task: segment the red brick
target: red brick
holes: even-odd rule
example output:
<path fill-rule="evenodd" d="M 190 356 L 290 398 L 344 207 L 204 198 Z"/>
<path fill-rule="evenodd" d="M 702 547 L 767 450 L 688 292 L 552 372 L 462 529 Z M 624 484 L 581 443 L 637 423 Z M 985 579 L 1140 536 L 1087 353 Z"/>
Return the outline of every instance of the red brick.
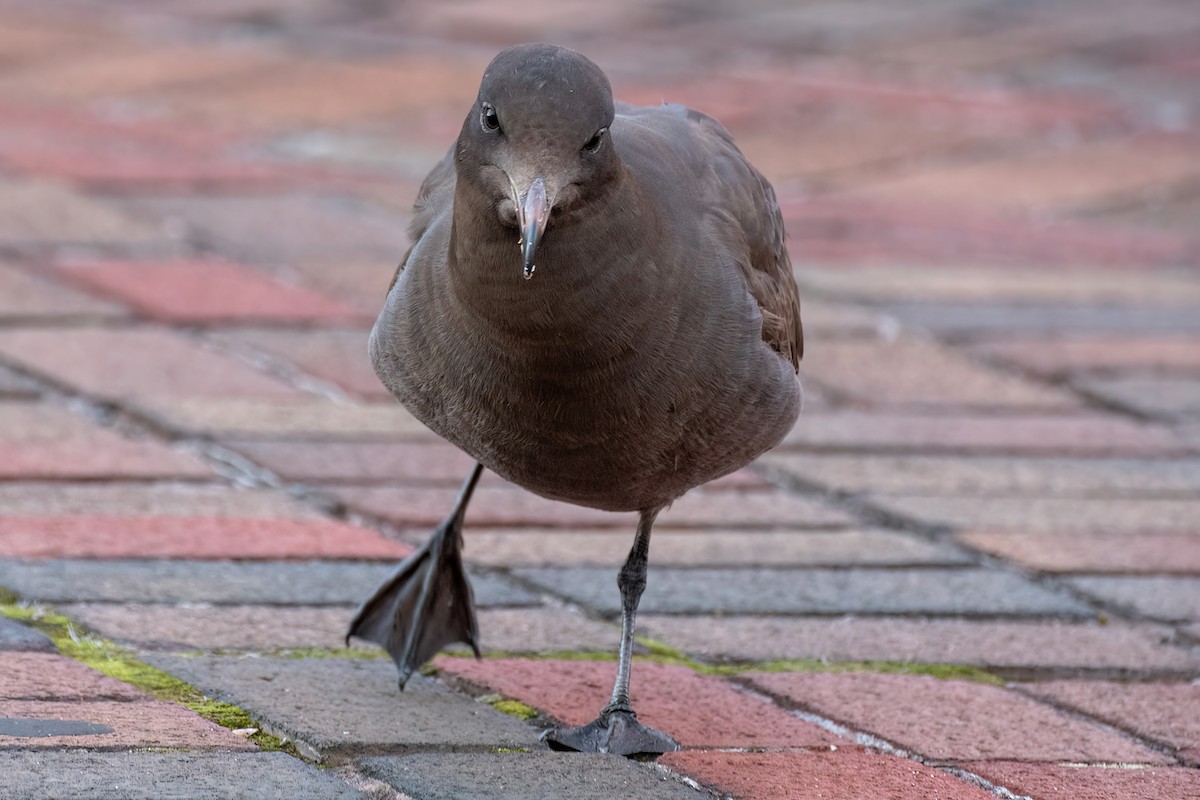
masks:
<path fill-rule="evenodd" d="M 662 527 L 700 527 L 723 526 L 754 527 L 819 527 L 847 525 L 854 521 L 846 514 L 815 501 L 781 492 L 697 492 L 686 495 L 660 516 L 658 525 Z M 635 518 L 631 513 L 618 514 L 548 500 L 512 487 L 484 486 L 477 490 L 467 511 L 466 524 L 473 526 L 571 526 L 600 527 L 633 525 Z M 387 518 L 399 525 L 424 527 L 437 524 L 447 515 L 458 492 L 452 489 L 417 487 L 331 487 L 327 491 L 351 507 Z"/>
<path fill-rule="evenodd" d="M 392 262 L 398 260 L 399 255 L 383 264 L 379 259 L 348 258 L 344 255 L 329 255 L 324 258 L 316 258 L 310 253 L 288 260 L 287 270 L 291 274 L 297 275 L 304 285 L 310 286 L 329 296 L 340 299 L 366 314 L 374 316 L 378 314 L 383 305 L 395 268 Z M 413 192 L 403 194 L 404 202 L 411 203 Z"/>
<path fill-rule="evenodd" d="M 107 676 L 72 659 L 53 654 L 8 652 L 0 654 L 0 673 L 4 676 L 0 686 L 0 695 L 5 700 L 80 700 L 86 699 L 143 700 L 149 699 L 146 695 L 131 685 Z"/>
<path fill-rule="evenodd" d="M 214 398 L 263 397 L 278 399 L 303 396 L 301 392 L 236 360 L 219 355 L 180 335 L 164 330 L 143 328 L 120 330 L 19 330 L 0 332 L 0 354 L 34 372 L 92 394 L 115 400 L 140 401 L 153 398 L 208 397 Z"/>
<path fill-rule="evenodd" d="M 722 795 L 761 800 L 905 800 L 918 797 L 930 800 L 991 800 L 992 795 L 942 772 L 910 760 L 859 749 L 846 748 L 833 752 L 767 752 L 763 753 L 688 751 L 665 754 L 658 763 L 718 789 Z"/>
<path fill-rule="evenodd" d="M 111 37 L 104 47 L 90 51 L 73 51 L 53 61 L 31 64 L 25 69 L 7 71 L 0 83 L 0 92 L 7 96 L 68 104 L 154 90 L 158 88 L 208 80 L 229 79 L 252 72 L 276 61 L 260 50 L 207 47 L 143 45 L 136 41 Z"/>
<path fill-rule="evenodd" d="M 858 198 L 802 196 L 794 199 L 783 195 L 780 200 L 794 252 L 804 252 L 806 260 L 906 267 L 911 263 L 941 264 L 960 269 L 965 258 L 992 264 L 1026 267 L 1030 264 L 1065 266 L 1088 264 L 1090 268 L 1132 268 L 1150 265 L 1170 266 L 1195 260 L 1197 246 L 1186 236 L 1168 232 L 1057 221 L 1050 223 L 946 206 L 935 207 L 899 200 L 892 202 L 866 201 Z"/>
<path fill-rule="evenodd" d="M 857 191 L 856 195 L 870 199 L 984 208 L 1042 214 L 1080 210 L 1118 199 L 1124 200 L 1156 190 L 1163 190 L 1200 175 L 1200 163 L 1193 157 L 1197 142 L 1182 136 L 1146 135 L 1120 141 L 1082 145 L 1017 157 L 931 170 L 881 182 Z"/>
<path fill-rule="evenodd" d="M 218 261 L 175 261 L 171 262 L 103 262 L 66 266 L 60 270 L 80 285 L 117 300 L 152 318 L 180 322 L 214 322 L 234 320 L 342 322 L 365 321 L 354 309 L 309 290 L 281 283 L 240 265 Z"/>
<path fill-rule="evenodd" d="M 347 197 L 345 193 L 292 192 L 250 196 L 225 192 L 221 195 L 192 193 L 180 196 L 129 197 L 120 204 L 123 209 L 168 226 L 173 218 L 185 220 L 192 235 L 217 244 L 228 256 L 265 264 L 285 264 L 305 260 L 324 264 L 326 270 L 338 270 L 341 262 L 374 259 L 382 285 L 372 306 L 363 309 L 371 316 L 377 314 L 399 258 L 407 247 L 406 216 L 365 199 Z M 279 268 L 277 275 L 288 278 L 287 270 Z"/>
<path fill-rule="evenodd" d="M 1200 532 L 1178 534 L 1145 532 L 1134 535 L 1116 533 L 1110 534 L 1090 532 L 1079 536 L 968 531 L 957 534 L 956 538 L 965 544 L 999 557 L 1012 560 L 1032 569 L 1053 573 L 1176 574 L 1200 574 Z"/>
<path fill-rule="evenodd" d="M 249 330 L 217 334 L 217 340 L 239 348 L 264 352 L 287 361 L 306 374 L 334 384 L 347 393 L 359 398 L 370 399 L 391 399 L 391 394 L 376 375 L 368 356 L 369 331 L 365 330 L 312 330 L 306 331 Z M 381 295 L 376 305 L 383 303 Z"/>
<path fill-rule="evenodd" d="M 463 59 L 460 51 L 458 59 L 412 56 L 356 63 L 308 60 L 288 64 L 232 85 L 221 83 L 183 91 L 165 91 L 152 98 L 168 105 L 172 112 L 185 118 L 234 119 L 243 127 L 267 128 L 326 127 L 407 111 L 406 117 L 425 117 L 434 107 L 459 117 L 472 101 L 484 65 L 478 58 Z"/>
<path fill-rule="evenodd" d="M 922 676 L 878 674 L 753 673 L 746 676 L 756 684 L 823 715 L 884 738 L 908 750 L 934 759 L 1018 759 L 1042 761 L 1109 761 L 1159 764 L 1171 762 L 1165 756 L 1112 732 L 1068 716 L 1017 693 L 994 686 Z"/>
<path fill-rule="evenodd" d="M 170 237 L 148 223 L 133 219 L 104 202 L 86 197 L 57 183 L 29 180 L 9 180 L 0 178 L 0 242 L 22 246 L 68 245 L 93 247 L 98 245 L 147 246 L 168 247 L 173 244 Z"/>
<path fill-rule="evenodd" d="M 288 437 L 307 440 L 421 441 L 428 442 L 440 440 L 396 402 L 354 404 L 331 402 L 328 398 L 311 395 L 298 395 L 287 398 L 230 398 L 206 397 L 194 399 L 152 398 L 142 401 L 141 407 L 168 426 L 218 436 Z"/>
<path fill-rule="evenodd" d="M 721 679 L 700 675 L 685 667 L 637 662 L 632 668 L 631 699 L 641 721 L 672 734 L 682 746 L 739 747 L 823 747 L 840 740 L 770 704 L 738 690 Z M 615 662 L 494 659 L 481 661 L 441 657 L 434 663 L 452 674 L 545 711 L 565 725 L 582 725 L 594 719 L 608 700 L 616 667 Z"/>
<path fill-rule="evenodd" d="M 463 482 L 475 463 L 474 459 L 445 442 L 317 442 L 230 440 L 223 444 L 288 480 L 312 482 L 381 482 L 403 484 L 434 485 L 455 487 Z M 490 483 L 498 483 L 492 474 Z"/>
<path fill-rule="evenodd" d="M 771 177 L 777 188 L 799 178 L 839 176 L 850 170 L 871 170 L 872 174 L 900 168 L 900 164 L 940 151 L 960 147 L 972 138 L 969 132 L 948 126 L 922 124 L 916 120 L 892 119 L 882 116 L 844 113 L 815 118 L 807 125 L 799 128 L 750 130 L 737 137 L 738 145 L 756 167 Z"/>
<path fill-rule="evenodd" d="M 65 48 L 85 48 L 95 43 L 95 33 L 84 28 L 56 21 L 31 19 L 9 18 L 0 30 L 0 61 L 18 63 L 61 51 Z"/>
<path fill-rule="evenodd" d="M 0 318 L 18 318 L 84 316 L 113 317 L 123 316 L 124 312 L 118 306 L 96 298 L 89 297 L 68 287 L 58 285 L 17 269 L 0 264 Z"/>
<path fill-rule="evenodd" d="M 986 341 L 973 346 L 976 351 L 995 359 L 1050 376 L 1082 371 L 1128 369 L 1133 370 L 1200 369 L 1200 339 L 1168 336 L 1137 337 L 1129 336 L 1097 336 L 1088 338 Z"/>
<path fill-rule="evenodd" d="M 192 156 L 175 152 L 100 152 L 94 147 L 61 145 L 49 146 L 44 143 L 17 145 L 0 143 L 0 161 L 9 173 L 59 180 L 81 185 L 93 191 L 119 192 L 128 190 L 189 191 L 222 189 L 247 190 L 279 189 L 298 182 L 304 175 L 297 170 L 288 171 L 282 167 L 217 158 Z"/>
<path fill-rule="evenodd" d="M 247 559 L 398 559 L 412 551 L 407 545 L 388 540 L 375 531 L 331 520 L 277 519 L 248 519 L 184 516 L 132 516 L 65 515 L 59 516 L 0 516 L 0 551 L 12 558 L 114 558 Z"/>
<path fill-rule="evenodd" d="M 213 476 L 211 468 L 194 458 L 150 442 L 126 440 L 106 430 L 98 430 L 88 435 L 78 437 L 70 441 L 45 443 L 0 442 L 4 450 L 4 459 L 0 464 L 0 478 L 45 479 L 178 477 L 183 479 Z"/>
<path fill-rule="evenodd" d="M 1057 702 L 1149 739 L 1164 743 L 1181 750 L 1200 748 L 1200 696 L 1200 683 L 1120 683 L 1100 681 L 1056 681 L 1026 685 L 1025 690 L 1031 694 Z"/>
<path fill-rule="evenodd" d="M 240 140 L 226 131 L 189 124 L 183 124 L 156 116 L 121 115 L 94 113 L 87 109 L 0 100 L 0 142 L 32 143 L 50 141 L 82 147 L 89 144 L 108 149 L 124 146 L 133 152 L 147 148 L 197 156 L 208 156 L 234 149 Z M 94 35 L 94 28 L 89 28 L 89 36 Z"/>
<path fill-rule="evenodd" d="M 846 662 L 880 660 L 932 664 L 967 664 L 1000 671 L 1021 672 L 1044 670 L 1055 672 L 1086 669 L 1116 672 L 1195 671 L 1200 662 L 1183 649 L 1170 646 L 1164 627 L 1113 622 L 1011 621 L 875 617 L 806 618 L 802 617 L 725 615 L 718 617 L 642 614 L 638 620 L 648 634 L 704 659 L 751 661 L 814 659 L 831 662 Z"/>
<path fill-rule="evenodd" d="M 1077 765 L 1053 765 L 1007 761 L 967 762 L 962 767 L 1021 796 L 1035 797 L 1039 800 L 1153 800 L 1180 799 L 1200 796 L 1200 770 L 1174 767 L 1125 768 Z"/>
<path fill-rule="evenodd" d="M 81 721 L 110 726 L 113 733 L 78 736 L 53 736 L 41 738 L 25 738 L 0 736 L 0 749 L 18 748 L 29 749 L 85 748 L 99 750 L 126 750 L 132 748 L 169 748 L 243 750 L 257 750 L 252 742 L 202 718 L 181 706 L 155 701 L 126 702 L 68 702 L 0 700 L 0 717 Z"/>
<path fill-rule="evenodd" d="M 90 424 L 83 417 L 54 406 L 11 403 L 0 403 L 0 446 L 5 456 L 0 462 L 0 478 L 55 479 L 112 477 L 126 478 L 165 477 L 194 478 L 212 476 L 212 470 L 194 457 L 168 448 L 154 441 L 125 439 L 113 432 Z"/>
<path fill-rule="evenodd" d="M 326 519 L 318 510 L 279 491 L 266 489 L 251 489 L 208 484 L 124 482 L 120 483 L 18 482 L 0 482 L 0 515 L 11 517 L 108 516 L 125 518 L 138 517 L 203 517 L 266 520 L 279 518 L 317 520 Z"/>
<path fill-rule="evenodd" d="M 939 407 L 950 406 L 1009 407 L 1029 409 L 1061 409 L 1078 407 L 1080 401 L 1060 390 L 1033 383 L 971 363 L 968 359 L 944 347 L 914 339 L 903 338 L 896 340 L 846 340 L 825 342 L 806 357 L 801 367 L 801 375 L 867 406 L 909 405 Z"/>
<path fill-rule="evenodd" d="M 990 454 L 1103 455 L 1163 455 L 1180 452 L 1185 447 L 1170 430 L 1162 426 L 1136 423 L 1119 417 L 1094 414 L 1082 415 L 1025 415 L 1012 417 L 956 414 L 921 415 L 895 413 L 873 414 L 851 411 L 801 414 L 796 425 L 784 441 L 784 447 L 803 447 L 809 449 L 930 452 L 986 452 Z"/>

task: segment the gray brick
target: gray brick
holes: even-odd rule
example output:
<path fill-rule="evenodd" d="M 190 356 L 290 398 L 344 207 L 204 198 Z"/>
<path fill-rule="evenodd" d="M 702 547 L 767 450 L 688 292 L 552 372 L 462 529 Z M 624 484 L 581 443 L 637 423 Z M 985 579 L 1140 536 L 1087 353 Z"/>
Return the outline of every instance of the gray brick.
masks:
<path fill-rule="evenodd" d="M 1164 620 L 1200 620 L 1200 578 L 1170 577 L 1081 577 L 1068 580 L 1072 585 L 1107 602 L 1131 608 L 1142 614 Z"/>
<path fill-rule="evenodd" d="M 348 607 L 210 606 L 185 606 L 93 604 L 75 604 L 61 607 L 63 613 L 102 633 L 106 638 L 131 642 L 149 649 L 188 649 L 269 651 L 291 648 L 343 648 L 344 637 L 354 610 Z M 617 645 L 617 628 L 563 608 L 540 607 L 482 608 L 478 615 L 482 649 L 503 651 L 578 650 L 612 651 Z M 383 655 L 374 645 L 355 641 L 365 655 Z"/>
<path fill-rule="evenodd" d="M 0 365 L 0 398 L 34 398 L 38 393 L 38 385 L 33 381 L 19 374 L 4 366 Z"/>
<path fill-rule="evenodd" d="M 764 457 L 759 464 L 806 480 L 843 491 L 907 494 L 1019 494 L 1037 496 L 1111 496 L 1115 494 L 1147 496 L 1200 495 L 1200 459 L 1171 460 L 974 457 L 864 454 L 788 454 L 777 452 Z"/>
<path fill-rule="evenodd" d="M 447 688 L 433 679 L 415 675 L 403 692 L 398 689 L 397 671 L 391 661 L 363 661 L 339 659 L 293 659 L 262 657 L 195 657 L 149 656 L 148 662 L 188 681 L 207 694 L 242 707 L 269 732 L 292 739 L 303 754 L 322 761 L 341 762 L 358 755 L 396 753 L 415 748 L 539 747 L 537 729 Z"/>
<path fill-rule="evenodd" d="M 937 496 L 898 495 L 874 497 L 872 502 L 888 510 L 929 523 L 989 531 L 1013 530 L 1018 531 L 1086 532 L 1090 531 L 1127 532 L 1132 535 L 1144 531 L 1191 533 L 1200 517 L 1200 499 L 1079 498 Z"/>
<path fill-rule="evenodd" d="M 827 531 L 797 530 L 763 531 L 746 530 L 684 531 L 665 529 L 654 532 L 652 550 L 655 565 L 747 567 L 752 566 L 856 566 L 962 564 L 970 559 L 961 551 L 911 535 L 875 529 Z M 467 530 L 465 556 L 468 561 L 491 566 L 611 566 L 615 571 L 624 562 L 633 536 L 628 531 L 616 530 L 574 531 L 523 529 L 515 530 Z"/>
<path fill-rule="evenodd" d="M 640 609 L 648 613 L 844 613 L 1087 615 L 1088 607 L 1064 594 L 1056 593 L 1012 574 L 976 569 L 829 569 L 775 570 L 655 569 L 652 565 Z M 592 568 L 514 570 L 515 574 L 600 611 L 614 614 L 620 610 L 620 600 L 612 570 Z"/>
<path fill-rule="evenodd" d="M 189 800 L 273 800 L 284 797 L 294 800 L 350 800 L 363 797 L 348 785 L 306 763 L 282 753 L 156 753 L 138 752 L 0 751 L 0 774 L 4 775 L 4 796 L 11 798 L 36 798 L 40 800 L 159 800 L 166 797 L 185 797 Z"/>
<path fill-rule="evenodd" d="M 893 304 L 884 309 L 906 323 L 942 334 L 984 333 L 1021 331 L 1026 334 L 1073 332 L 1139 333 L 1176 333 L 1200 331 L 1200 309 L 1185 307 L 1161 308 L 1148 307 L 1070 306 L 1041 306 L 909 304 Z"/>
<path fill-rule="evenodd" d="M 192 603 L 242 604 L 357 605 L 394 570 L 390 565 L 343 562 L 292 562 L 108 561 L 63 560 L 27 561 L 0 559 L 0 585 L 7 586 L 26 599 L 47 602 Z M 535 597 L 499 576 L 486 574 L 472 576 L 476 602 L 481 606 L 535 604 Z"/>
<path fill-rule="evenodd" d="M 50 639 L 38 631 L 15 622 L 4 617 L 0 617 L 0 651 L 33 651 L 54 652 L 55 648 Z"/>
<path fill-rule="evenodd" d="M 1200 379 L 1188 376 L 1134 376 L 1132 377 L 1098 378 L 1078 382 L 1082 388 L 1106 399 L 1147 414 L 1171 417 L 1200 417 Z"/>
<path fill-rule="evenodd" d="M 878 660 L 964 664 L 1003 670 L 1100 670 L 1110 672 L 1194 671 L 1200 668 L 1200 660 L 1179 648 L 1164 644 L 1165 631 L 1156 626 L 1086 621 L 1028 620 L 910 619 L 891 617 L 851 617 L 817 618 L 769 616 L 682 616 L 649 614 L 638 616 L 641 627 L 647 634 L 705 659 L 762 660 L 817 659 L 830 662 Z"/>
<path fill-rule="evenodd" d="M 574 800 L 704 800 L 708 795 L 674 780 L 665 773 L 618 756 L 595 754 L 537 752 L 533 753 L 476 754 L 417 754 L 398 757 L 365 758 L 358 764 L 367 775 L 392 785 L 414 800 L 560 800 L 568 797 Z"/>

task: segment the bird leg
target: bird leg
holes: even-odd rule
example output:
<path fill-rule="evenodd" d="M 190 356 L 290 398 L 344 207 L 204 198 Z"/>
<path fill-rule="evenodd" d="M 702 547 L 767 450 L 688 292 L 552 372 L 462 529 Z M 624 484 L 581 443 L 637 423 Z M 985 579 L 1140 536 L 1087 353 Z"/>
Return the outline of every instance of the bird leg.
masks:
<path fill-rule="evenodd" d="M 400 672 L 399 683 L 402 690 L 414 671 L 449 643 L 464 642 L 480 657 L 477 623 L 472 592 L 461 558 L 461 530 L 466 508 L 482 470 L 482 465 L 477 464 L 464 484 L 452 511 L 425 544 L 405 559 L 394 572 L 359 609 L 346 635 L 347 643 L 352 636 L 378 643 L 390 653 Z"/>
<path fill-rule="evenodd" d="M 658 509 L 642 513 L 634 544 L 618 577 L 622 600 L 622 628 L 617 673 L 610 701 L 601 711 L 598 718 L 585 726 L 556 728 L 546 731 L 542 737 L 553 749 L 609 753 L 625 756 L 656 755 L 680 749 L 678 743 L 669 735 L 639 723 L 629 697 L 629 681 L 638 603 L 645 587 L 651 529 Z"/>

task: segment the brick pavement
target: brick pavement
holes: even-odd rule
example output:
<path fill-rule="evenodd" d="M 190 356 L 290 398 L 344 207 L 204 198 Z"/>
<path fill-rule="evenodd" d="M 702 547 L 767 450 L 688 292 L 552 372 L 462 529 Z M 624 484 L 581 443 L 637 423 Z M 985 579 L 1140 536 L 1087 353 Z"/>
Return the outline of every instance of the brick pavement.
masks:
<path fill-rule="evenodd" d="M 224 797 L 516 798 L 601 797 L 1134 799 L 1200 797 L 1200 163 L 1199 14 L 1190 0 L 1007 3 L 997 0 L 717 3 L 411 3 L 259 0 L 78 3 L 67 0 L 0 0 L 0 795 L 35 798 Z M 535 38 L 576 46 L 606 67 L 623 99 L 687 102 L 723 120 L 779 190 L 805 306 L 807 410 L 784 444 L 747 470 L 686 497 L 663 516 L 654 548 L 632 691 L 647 717 L 685 744 L 654 765 L 546 752 L 536 735 L 548 722 L 590 719 L 610 682 L 617 633 L 615 571 L 631 540 L 630 518 L 546 502 L 487 476 L 468 518 L 466 552 L 479 604 L 484 661 L 445 654 L 402 695 L 379 651 L 340 638 L 355 605 L 445 512 L 468 462 L 391 402 L 366 362 L 365 338 L 404 245 L 409 205 L 421 178 L 454 138 L 483 66 L 501 46 Z"/>

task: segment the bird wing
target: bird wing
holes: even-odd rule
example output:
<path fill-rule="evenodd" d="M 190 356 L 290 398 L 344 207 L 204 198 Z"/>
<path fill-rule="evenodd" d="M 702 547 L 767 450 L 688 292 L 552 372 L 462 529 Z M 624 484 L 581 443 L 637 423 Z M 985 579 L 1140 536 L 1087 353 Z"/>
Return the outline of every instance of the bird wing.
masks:
<path fill-rule="evenodd" d="M 443 209 L 446 203 L 452 199 L 456 180 L 456 172 L 454 166 L 454 150 L 453 146 L 424 179 L 414 201 L 412 217 L 408 227 L 408 234 L 412 244 L 399 265 L 388 288 L 389 293 L 407 264 L 413 248 L 426 232 Z"/>
<path fill-rule="evenodd" d="M 800 310 L 800 299 L 786 246 L 783 220 L 774 189 L 764 176 L 749 163 L 723 125 L 715 119 L 695 110 L 678 107 L 693 125 L 707 146 L 712 172 L 706 182 L 717 194 L 712 204 L 741 228 L 746 243 L 745 256 L 735 259 L 748 289 L 760 307 L 763 321 L 763 339 L 797 368 L 803 353 L 803 333 Z"/>

